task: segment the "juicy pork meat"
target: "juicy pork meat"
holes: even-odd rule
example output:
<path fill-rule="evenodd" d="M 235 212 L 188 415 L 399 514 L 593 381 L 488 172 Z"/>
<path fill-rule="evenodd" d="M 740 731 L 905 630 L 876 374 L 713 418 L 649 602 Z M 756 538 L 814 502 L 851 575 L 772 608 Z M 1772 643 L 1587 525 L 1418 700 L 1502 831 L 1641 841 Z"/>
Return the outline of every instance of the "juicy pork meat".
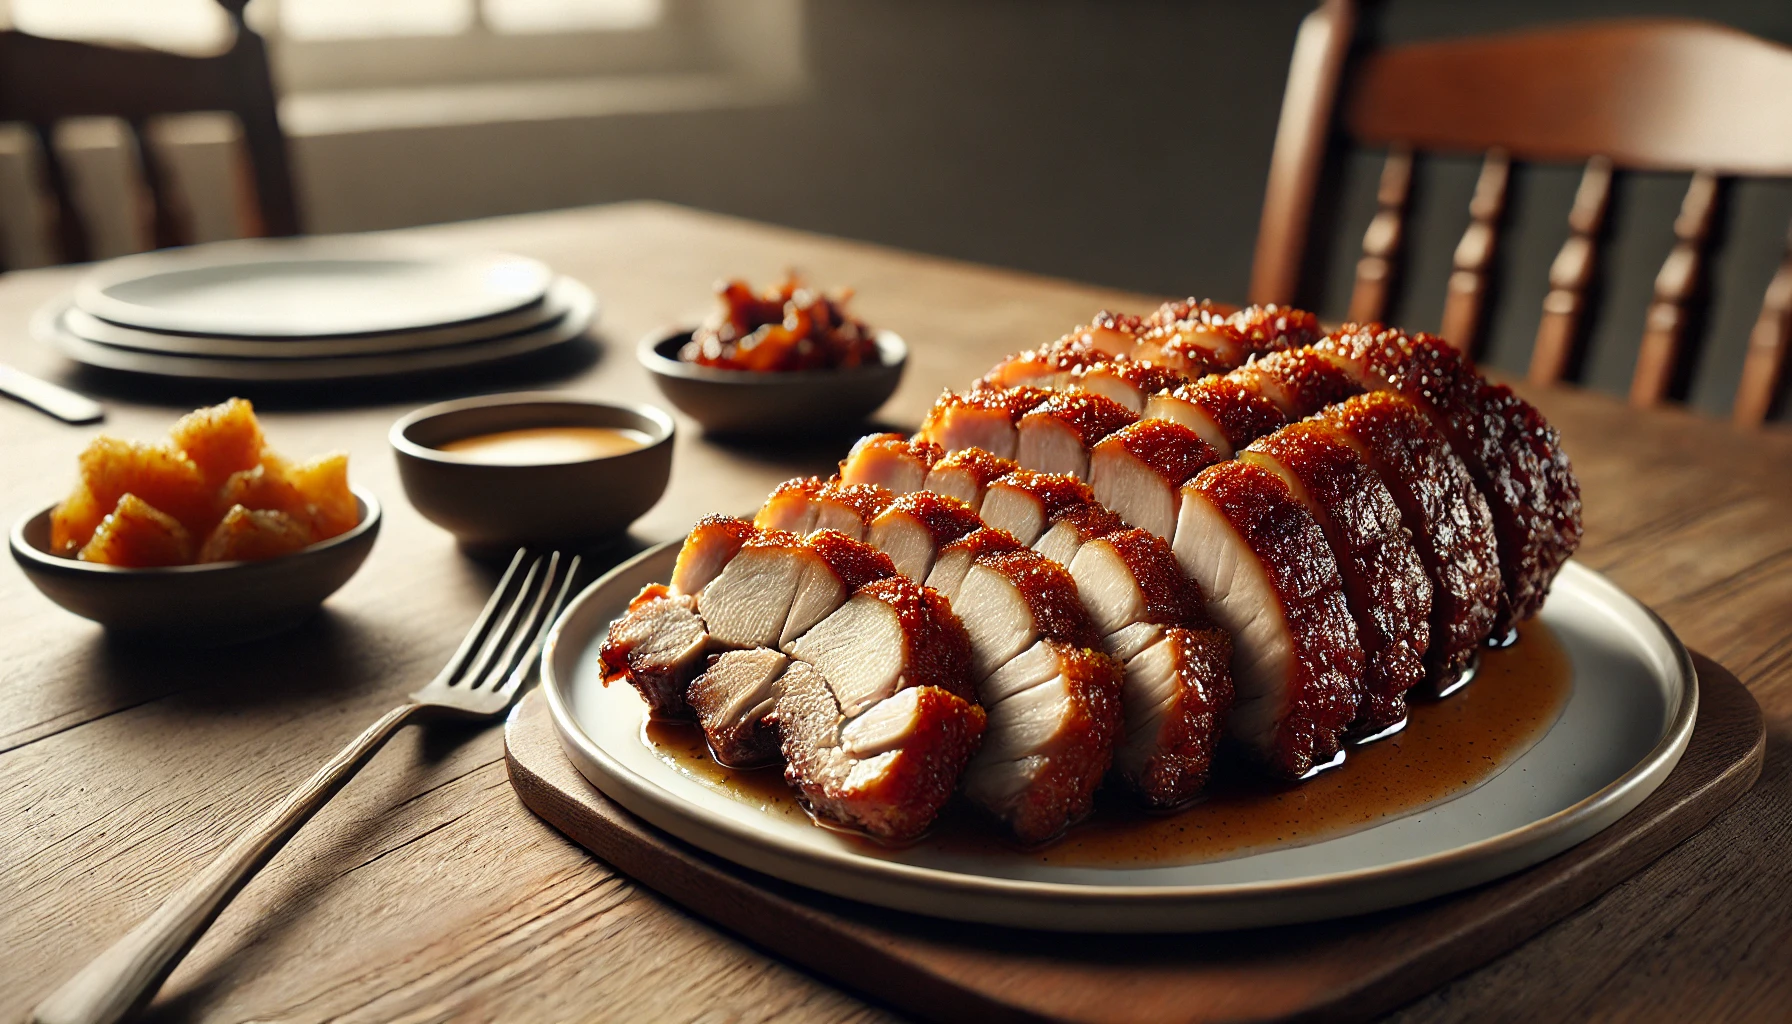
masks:
<path fill-rule="evenodd" d="M 1502 591 L 1491 512 L 1464 465 L 1422 412 L 1411 401 L 1394 392 L 1368 392 L 1323 411 L 1322 418 L 1353 443 L 1376 470 L 1399 507 L 1418 554 L 1429 575 L 1433 594 L 1427 675 L 1434 692 L 1445 693 L 1469 670 L 1477 651 L 1492 631 Z"/>
<path fill-rule="evenodd" d="M 1530 617 L 1539 609 L 1558 570 L 1578 545 L 1582 531 L 1579 486 L 1555 431 L 1535 409 L 1504 386 L 1488 383 L 1449 343 L 1428 334 L 1410 335 L 1376 325 L 1348 325 L 1314 345 L 1317 351 L 1337 356 L 1355 371 L 1366 387 L 1395 390 L 1413 400 L 1426 412 L 1474 477 L 1492 511 L 1505 594 L 1495 638 L 1502 641 L 1515 623 Z"/>
<path fill-rule="evenodd" d="M 659 718 L 688 718 L 690 713 L 685 694 L 690 680 L 702 667 L 709 640 L 692 595 L 674 594 L 663 586 L 651 584 L 632 600 L 625 614 L 612 622 L 600 650 L 605 686 L 622 679 L 634 686 L 647 704 L 650 714 Z"/>
<path fill-rule="evenodd" d="M 1227 374 L 1223 376 L 1208 376 L 1155 396 L 1148 402 L 1144 418 L 1168 420 L 1192 430 L 1224 457 L 1229 459 L 1240 448 L 1288 422 L 1288 418 L 1252 377 Z"/>
<path fill-rule="evenodd" d="M 1023 469 L 997 480 L 989 486 L 979 513 L 986 525 L 1006 532 L 1025 546 L 1032 546 L 1056 520 L 1096 503 L 1089 486 L 1072 475 L 1046 473 Z"/>
<path fill-rule="evenodd" d="M 911 440 L 895 432 L 867 435 L 856 443 L 846 459 L 841 462 L 839 476 L 842 483 L 876 485 L 898 496 L 921 490 L 932 466 L 944 454 L 939 446 L 924 440 Z"/>
<path fill-rule="evenodd" d="M 1090 485 L 1096 500 L 1133 526 L 1147 530 L 1167 541 L 1173 537 L 1182 485 L 1201 470 L 1221 460 L 1220 453 L 1193 431 L 1169 420 L 1149 419 L 1130 424 L 1099 441 L 1090 452 Z"/>
<path fill-rule="evenodd" d="M 1001 458 L 1013 459 L 1017 449 L 1017 423 L 1024 414 L 1052 397 L 1052 392 L 1034 387 L 978 388 L 962 394 L 947 392 L 937 400 L 916 435 L 916 439 L 938 444 L 946 453 L 974 447 Z"/>
<path fill-rule="evenodd" d="M 1231 373 L 1232 378 L 1255 386 L 1260 393 L 1274 403 L 1287 419 L 1292 421 L 1316 414 L 1327 407 L 1361 393 L 1365 389 L 1341 361 L 1304 347 L 1273 352 Z"/>
<path fill-rule="evenodd" d="M 1185 486 L 1173 549 L 1179 565 L 1202 589 L 1211 618 L 1233 637 L 1232 676 L 1236 691 L 1228 732 L 1274 774 L 1295 780 L 1341 759 L 1343 734 L 1355 718 L 1360 702 L 1364 654 L 1344 596 L 1339 568 L 1320 525 L 1274 471 L 1233 460 L 1210 467 Z"/>
<path fill-rule="evenodd" d="M 773 716 L 780 693 L 779 682 L 790 659 L 776 650 L 759 648 L 729 651 L 711 657 L 707 669 L 690 683 L 685 697 L 703 729 L 711 753 L 719 763 L 736 768 L 754 768 L 775 762 L 779 753 L 778 730 Z"/>
<path fill-rule="evenodd" d="M 853 484 L 830 482 L 817 492 L 814 502 L 816 513 L 813 529 L 820 530 L 829 529 L 838 531 L 855 540 L 863 540 L 871 522 L 889 506 L 895 497 L 891 492 L 876 484 Z"/>
<path fill-rule="evenodd" d="M 971 679 L 979 682 L 1041 639 L 1065 642 L 1077 647 L 1097 647 L 1100 639 L 1082 603 L 1073 577 L 1067 569 L 1032 550 L 980 554 L 970 567 L 954 595 L 944 595 L 959 612 L 971 646 Z"/>
<path fill-rule="evenodd" d="M 1042 638 L 987 677 L 979 687 L 989 724 L 981 747 L 966 769 L 963 784 L 965 796 L 1022 843 L 1035 844 L 1050 840 L 1090 812 L 1095 792 L 1112 763 L 1113 749 L 1123 720 L 1121 707 L 1122 669 L 1115 660 L 1099 651 Z"/>
<path fill-rule="evenodd" d="M 1100 395 L 1118 403 L 1136 416 L 1141 414 L 1151 396 L 1184 383 L 1187 379 L 1185 374 L 1170 367 L 1119 356 L 1085 366 L 1068 382 L 1069 386 Z"/>
<path fill-rule="evenodd" d="M 1362 703 L 1350 732 L 1357 738 L 1377 736 L 1404 723 L 1407 711 L 1405 693 L 1425 678 L 1425 656 L 1429 643 L 1432 587 L 1393 496 L 1369 463 L 1339 430 L 1321 419 L 1292 424 L 1254 442 L 1239 458 L 1274 471 L 1321 526 L 1342 574 L 1343 588 L 1363 651 Z"/>
<path fill-rule="evenodd" d="M 1027 550 L 1013 536 L 1002 530 L 985 527 L 940 548 L 925 583 L 930 588 L 951 599 L 955 597 L 972 565 L 983 555 L 996 553 Z"/>
<path fill-rule="evenodd" d="M 755 516 L 752 524 L 762 530 L 777 530 L 802 535 L 816 528 L 817 501 L 828 482 L 819 477 L 810 476 L 791 479 L 778 485 L 767 498 Z"/>
<path fill-rule="evenodd" d="M 1053 517 L 1033 546 L 1033 550 L 1063 565 L 1068 565 L 1082 546 L 1089 541 L 1125 529 L 1127 525 L 1117 514 L 1095 502 Z"/>
<path fill-rule="evenodd" d="M 1026 386 L 1053 389 L 1066 387 L 1083 369 L 1111 360 L 1113 355 L 1097 348 L 1075 333 L 1047 345 L 1008 356 L 977 382 L 976 387 L 999 389 Z"/>
<path fill-rule="evenodd" d="M 803 537 L 780 531 L 764 531 L 747 543 L 697 599 L 697 608 L 714 643 L 725 648 L 785 647 L 845 602 L 850 594 L 868 582 L 896 575 L 891 559 L 867 545 L 833 530 L 821 529 Z"/>
<path fill-rule="evenodd" d="M 928 491 L 918 491 L 900 496 L 873 521 L 867 534 L 867 543 L 891 558 L 897 572 L 918 583 L 926 580 L 940 548 L 981 528 L 985 525 L 973 509 L 960 500 Z"/>
<path fill-rule="evenodd" d="M 681 595 L 695 595 L 717 576 L 745 543 L 757 535 L 756 525 L 733 517 L 711 515 L 702 519 L 692 528 L 680 550 L 671 578 L 671 593 Z"/>
<path fill-rule="evenodd" d="M 1051 473 L 1067 473 L 1081 480 L 1087 480 L 1089 468 L 1089 450 L 1096 442 L 1138 418 L 1114 400 L 1086 392 L 1061 392 L 1027 412 L 1018 422 L 1015 460 L 1025 468 Z"/>
<path fill-rule="evenodd" d="M 817 819 L 889 842 L 908 842 L 924 832 L 953 792 L 985 729 L 985 716 L 968 678 L 970 647 L 963 627 L 941 596 L 897 575 L 861 587 L 844 605 L 793 643 L 789 652 L 795 660 L 780 678 L 776 712 L 786 776 Z"/>
<path fill-rule="evenodd" d="M 973 447 L 957 450 L 946 455 L 934 464 L 927 477 L 925 489 L 941 495 L 958 499 L 974 510 L 980 510 L 988 485 L 1020 467 L 1010 459 L 998 457 L 980 448 Z"/>

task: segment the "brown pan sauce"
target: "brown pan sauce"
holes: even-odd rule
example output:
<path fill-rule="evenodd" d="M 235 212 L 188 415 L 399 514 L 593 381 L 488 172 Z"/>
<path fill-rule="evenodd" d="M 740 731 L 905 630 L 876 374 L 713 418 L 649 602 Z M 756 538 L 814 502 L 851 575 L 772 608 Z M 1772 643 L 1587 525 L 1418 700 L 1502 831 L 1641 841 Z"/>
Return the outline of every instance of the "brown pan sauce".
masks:
<path fill-rule="evenodd" d="M 1418 811 L 1480 786 L 1532 747 L 1557 720 L 1572 691 L 1572 669 L 1565 650 L 1549 628 L 1534 620 L 1520 627 L 1519 643 L 1482 653 L 1478 672 L 1470 683 L 1441 701 L 1414 697 L 1406 729 L 1388 738 L 1349 749 L 1345 764 L 1296 785 L 1263 779 L 1228 758 L 1196 804 L 1165 815 L 1146 815 L 1117 798 L 1101 800 L 1095 814 L 1049 845 L 1025 850 L 1004 842 L 957 801 L 919 844 L 954 854 L 991 853 L 1065 867 L 1150 867 L 1218 860 L 1275 847 L 1298 846 L 1333 838 Z M 693 723 L 648 721 L 642 735 L 662 760 L 686 775 L 770 813 L 804 819 L 805 811 L 777 767 L 743 771 L 723 767 L 710 758 L 702 733 Z M 860 840 L 869 851 L 879 847 L 869 840 Z"/>

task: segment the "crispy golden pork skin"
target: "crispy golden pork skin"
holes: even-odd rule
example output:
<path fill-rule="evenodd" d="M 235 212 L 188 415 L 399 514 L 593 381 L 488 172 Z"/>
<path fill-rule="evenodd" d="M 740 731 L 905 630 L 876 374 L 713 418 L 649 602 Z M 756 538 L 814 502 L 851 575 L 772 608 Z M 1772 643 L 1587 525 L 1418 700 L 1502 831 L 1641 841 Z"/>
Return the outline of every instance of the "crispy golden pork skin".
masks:
<path fill-rule="evenodd" d="M 778 485 L 767 498 L 755 516 L 752 524 L 761 529 L 783 531 L 803 535 L 815 528 L 818 508 L 816 502 L 829 482 L 818 476 L 792 478 Z"/>
<path fill-rule="evenodd" d="M 1023 468 L 991 484 L 986 494 L 980 513 L 986 525 L 1005 531 L 1026 546 L 1032 546 L 1056 520 L 1096 504 L 1093 493 L 1087 484 L 1072 475 L 1045 473 Z"/>
<path fill-rule="evenodd" d="M 1255 439 L 1285 424 L 1289 419 L 1251 376 L 1208 376 L 1155 396 L 1148 403 L 1144 418 L 1168 420 L 1192 430 L 1224 457 L 1228 458 Z"/>
<path fill-rule="evenodd" d="M 1022 467 L 1048 473 L 1067 473 L 1083 480 L 1088 478 L 1089 450 L 1096 442 L 1138 419 L 1135 415 L 1113 400 L 1089 392 L 1065 391 L 1055 395 L 1019 418 L 1015 459 Z"/>
<path fill-rule="evenodd" d="M 1122 356 L 1117 356 L 1082 367 L 1071 377 L 1068 386 L 1103 396 L 1120 404 L 1136 416 L 1142 413 L 1149 398 L 1158 393 L 1184 383 L 1188 379 L 1185 374 L 1171 367 L 1145 362 Z"/>
<path fill-rule="evenodd" d="M 898 572 L 917 582 L 925 581 L 940 547 L 985 527 L 972 507 L 957 499 L 928 491 L 918 491 L 900 496 L 873 521 L 867 533 L 867 543 L 889 556 Z"/>
<path fill-rule="evenodd" d="M 787 777 L 817 818 L 891 842 L 910 841 L 926 830 L 951 794 L 982 735 L 986 719 L 968 679 L 970 644 L 963 627 L 942 597 L 898 575 L 861 587 L 846 604 L 795 642 L 789 651 L 796 660 L 781 678 L 777 714 Z"/>
<path fill-rule="evenodd" d="M 812 529 L 830 529 L 838 531 L 855 540 L 863 540 L 873 520 L 894 501 L 895 496 L 885 488 L 874 484 L 849 484 L 841 482 L 829 482 L 817 493 L 814 502 L 817 514 Z"/>
<path fill-rule="evenodd" d="M 1010 459 L 998 457 L 980 448 L 971 447 L 951 452 L 936 462 L 928 474 L 925 489 L 949 497 L 962 501 L 974 511 L 980 510 L 988 485 L 1020 467 Z"/>
<path fill-rule="evenodd" d="M 1313 415 L 1327 407 L 1361 393 L 1365 389 L 1341 361 L 1305 347 L 1273 352 L 1229 374 L 1232 379 L 1254 386 L 1259 393 L 1271 400 L 1290 421 Z"/>
<path fill-rule="evenodd" d="M 1435 691 L 1443 692 L 1460 679 L 1493 629 L 1502 591 L 1491 512 L 1464 465 L 1427 418 L 1410 400 L 1395 392 L 1368 392 L 1325 410 L 1321 416 L 1355 443 L 1382 478 L 1398 506 L 1433 585 L 1430 645 L 1427 655 L 1428 677 Z"/>
<path fill-rule="evenodd" d="M 1211 466 L 1186 485 L 1173 549 L 1180 567 L 1201 586 L 1211 618 L 1233 637 L 1232 676 L 1236 692 L 1228 731 L 1273 774 L 1294 780 L 1333 762 L 1360 703 L 1364 655 L 1345 599 L 1339 568 L 1321 527 L 1274 471 L 1235 460 Z"/>
<path fill-rule="evenodd" d="M 671 578 L 671 593 L 683 595 L 695 595 L 717 576 L 744 544 L 758 534 L 755 524 L 731 517 L 712 515 L 702 519 L 692 528 L 680 550 Z"/>
<path fill-rule="evenodd" d="M 951 599 L 956 595 L 972 565 L 984 554 L 1028 550 L 1011 535 L 1003 530 L 986 527 L 941 547 L 926 581 L 927 586 Z"/>
<path fill-rule="evenodd" d="M 1052 397 L 1052 391 L 1034 387 L 980 388 L 963 393 L 945 392 L 935 403 L 916 435 L 917 439 L 936 444 L 948 453 L 975 447 L 1001 458 L 1014 459 L 1018 444 L 1017 423 L 1024 414 Z"/>
<path fill-rule="evenodd" d="M 1504 606 L 1494 631 L 1501 640 L 1515 624 L 1538 611 L 1558 570 L 1579 544 L 1582 532 L 1579 486 L 1556 432 L 1535 409 L 1504 386 L 1489 383 L 1448 343 L 1431 335 L 1408 335 L 1376 325 L 1348 325 L 1314 345 L 1317 351 L 1338 356 L 1351 366 L 1366 387 L 1395 390 L 1414 400 L 1430 417 L 1475 478 L 1492 512 L 1505 591 Z"/>
<path fill-rule="evenodd" d="M 930 468 L 945 453 L 939 446 L 925 440 L 911 439 L 895 432 L 867 435 L 856 443 L 846 459 L 840 463 L 839 480 L 845 484 L 869 484 L 879 486 L 898 496 L 923 489 Z"/>
<path fill-rule="evenodd" d="M 1273 470 L 1320 524 L 1341 571 L 1343 587 L 1364 655 L 1362 703 L 1351 729 L 1354 736 L 1374 736 L 1404 721 L 1407 711 L 1405 692 L 1424 680 L 1433 590 L 1394 498 L 1370 464 L 1338 429 L 1321 419 L 1294 423 L 1252 443 L 1239 458 Z"/>

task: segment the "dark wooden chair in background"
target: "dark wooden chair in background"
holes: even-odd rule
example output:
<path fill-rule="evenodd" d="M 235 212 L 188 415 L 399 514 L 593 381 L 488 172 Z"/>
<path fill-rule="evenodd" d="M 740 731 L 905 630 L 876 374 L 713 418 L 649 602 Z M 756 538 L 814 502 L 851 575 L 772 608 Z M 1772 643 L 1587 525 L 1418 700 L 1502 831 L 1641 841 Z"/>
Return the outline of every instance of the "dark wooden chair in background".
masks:
<path fill-rule="evenodd" d="M 1380 319 L 1394 287 L 1415 152 L 1484 154 L 1466 229 L 1454 253 L 1440 334 L 1473 356 L 1484 324 L 1489 267 L 1495 254 L 1512 160 L 1584 163 L 1580 186 L 1567 216 L 1569 235 L 1551 266 L 1528 376 L 1536 384 L 1561 381 L 1574 365 L 1614 172 L 1627 169 L 1692 173 L 1675 225 L 1675 243 L 1659 272 L 1630 389 L 1631 404 L 1648 407 L 1666 400 L 1701 340 L 1688 330 L 1688 309 L 1705 273 L 1719 183 L 1726 176 L 1792 177 L 1792 49 L 1705 21 L 1657 18 L 1596 21 L 1490 36 L 1353 51 L 1357 6 L 1347 0 L 1327 0 L 1304 21 L 1297 40 L 1275 145 L 1253 268 L 1251 301 L 1292 301 L 1297 291 L 1321 169 L 1335 129 L 1351 144 L 1386 148 L 1375 213 L 1363 240 L 1348 317 L 1359 322 Z M 1792 342 L 1792 240 L 1789 236 L 1785 255 L 1768 288 L 1752 334 L 1732 415 L 1738 425 L 1758 426 L 1770 413 Z"/>
<path fill-rule="evenodd" d="M 119 117 L 128 125 L 140 167 L 146 235 L 156 248 L 193 242 L 192 222 L 146 132 L 150 118 L 192 112 L 226 112 L 239 120 L 248 167 L 238 176 L 245 186 L 239 208 L 246 236 L 279 236 L 299 234 L 299 218 L 284 137 L 279 125 L 265 41 L 244 24 L 242 11 L 249 0 L 217 0 L 230 15 L 235 35 L 231 48 L 217 56 L 191 57 L 144 49 L 111 47 L 0 30 L 0 121 L 28 124 L 38 140 L 44 191 L 50 201 L 50 238 L 58 260 L 76 263 L 90 258 L 90 238 L 54 143 L 55 124 L 67 118 L 96 116 Z"/>

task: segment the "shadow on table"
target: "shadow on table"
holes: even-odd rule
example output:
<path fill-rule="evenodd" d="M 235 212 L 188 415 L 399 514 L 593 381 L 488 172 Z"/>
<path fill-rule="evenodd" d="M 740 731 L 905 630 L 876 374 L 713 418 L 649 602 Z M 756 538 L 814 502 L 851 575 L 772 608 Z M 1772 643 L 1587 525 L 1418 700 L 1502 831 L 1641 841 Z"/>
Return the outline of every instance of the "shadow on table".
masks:
<path fill-rule="evenodd" d="M 609 345 L 603 338 L 581 337 L 550 349 L 485 366 L 410 374 L 381 379 L 323 382 L 252 382 L 190 380 L 142 375 L 93 367 L 77 367 L 63 378 L 66 385 L 97 398 L 184 409 L 216 403 L 233 396 L 246 398 L 267 411 L 365 407 L 402 403 L 418 403 L 477 394 L 552 386 L 586 373 L 603 359 Z"/>

